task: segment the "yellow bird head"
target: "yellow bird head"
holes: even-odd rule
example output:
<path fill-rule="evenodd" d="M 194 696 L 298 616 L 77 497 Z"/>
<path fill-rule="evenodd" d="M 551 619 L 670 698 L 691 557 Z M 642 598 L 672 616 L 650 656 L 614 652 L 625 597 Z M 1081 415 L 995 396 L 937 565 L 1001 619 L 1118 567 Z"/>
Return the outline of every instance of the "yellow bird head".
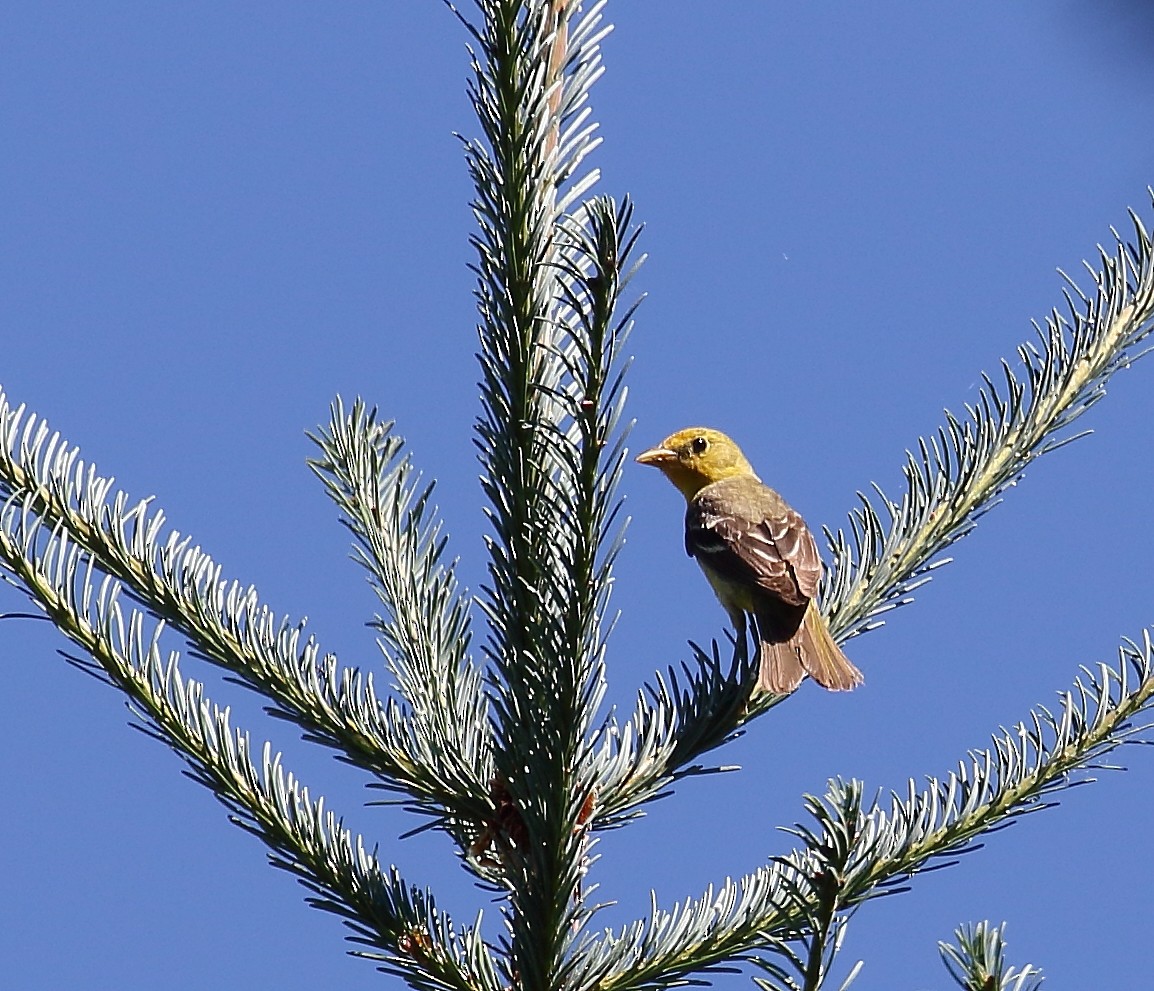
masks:
<path fill-rule="evenodd" d="M 705 486 L 723 479 L 739 476 L 756 476 L 750 464 L 734 441 L 720 431 L 703 427 L 694 427 L 681 430 L 667 437 L 661 444 L 638 455 L 635 461 L 659 468 L 687 499 L 691 499 Z"/>

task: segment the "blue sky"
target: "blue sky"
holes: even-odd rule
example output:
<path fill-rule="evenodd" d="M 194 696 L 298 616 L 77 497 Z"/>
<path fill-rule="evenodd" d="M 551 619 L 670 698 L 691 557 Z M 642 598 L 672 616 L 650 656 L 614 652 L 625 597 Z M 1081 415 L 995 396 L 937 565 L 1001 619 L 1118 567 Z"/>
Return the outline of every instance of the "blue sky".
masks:
<path fill-rule="evenodd" d="M 380 665 L 365 622 L 375 607 L 329 503 L 303 463 L 333 396 L 363 396 L 396 421 L 436 489 L 467 583 L 483 578 L 482 519 L 470 430 L 476 410 L 468 181 L 454 132 L 471 135 L 463 30 L 439 3 L 84 4 L 13 1 L 0 17 L 0 381 L 137 497 L 153 494 L 172 520 L 280 612 L 307 617 L 324 645 L 353 665 Z M 1057 267 L 1075 273 L 1132 207 L 1152 223 L 1154 83 L 1150 20 L 1138 4 L 1036 0 L 1015 4 L 610 3 L 605 75 L 591 100 L 606 142 L 595 156 L 605 194 L 632 196 L 646 228 L 630 395 L 634 450 L 692 422 L 725 428 L 812 525 L 838 525 L 871 480 L 896 491 L 903 451 L 964 403 L 1061 298 Z M 596 873 L 612 924 L 645 912 L 651 886 L 665 905 L 791 848 L 777 827 L 802 818 L 802 798 L 834 775 L 860 777 L 872 791 L 947 772 L 964 753 L 1069 685 L 1081 664 L 1114 659 L 1117 642 L 1153 622 L 1150 505 L 1154 362 L 1118 375 L 1108 397 L 1081 422 L 1096 434 L 1038 463 L 909 608 L 847 648 L 868 682 L 848 697 L 807 686 L 720 756 L 743 771 L 687 783 L 637 824 L 603 837 Z M 381 986 L 370 965 L 347 957 L 339 923 L 317 912 L 160 745 L 133 731 L 118 695 L 58 660 L 59 639 L 47 624 L 11 620 L 0 627 L 5 702 L 0 755 L 0 865 L 8 906 L 0 933 L 1 983 L 24 989 Z M 911 892 L 866 906 L 851 924 L 844 962 L 866 959 L 857 989 L 948 987 L 934 947 L 961 921 L 1007 919 L 1013 960 L 1042 965 L 1055 985 L 1137 987 L 1154 964 L 1144 896 L 1152 878 L 1142 842 L 1154 808 L 1154 762 L 1138 748 L 1122 755 L 1131 770 L 1063 795 L 1061 807 L 1026 818 L 951 869 L 916 879 Z M 723 630 L 723 615 L 681 547 L 679 496 L 639 466 L 624 478 L 631 524 L 613 595 L 622 617 L 610 650 L 610 700 L 629 705 L 639 682 Z M 413 824 L 399 811 L 367 807 L 359 776 L 263 717 L 255 700 L 189 661 L 187 667 L 370 838 L 412 883 L 430 884 L 460 920 L 488 905 L 436 835 L 398 841 Z"/>

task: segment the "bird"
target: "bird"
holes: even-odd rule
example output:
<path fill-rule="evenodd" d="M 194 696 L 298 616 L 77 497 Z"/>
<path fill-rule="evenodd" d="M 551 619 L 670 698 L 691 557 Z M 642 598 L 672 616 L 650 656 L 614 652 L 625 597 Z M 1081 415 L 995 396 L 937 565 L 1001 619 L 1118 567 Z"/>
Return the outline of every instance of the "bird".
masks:
<path fill-rule="evenodd" d="M 696 559 L 742 640 L 747 635 L 747 616 L 752 616 L 759 645 L 759 673 L 755 691 L 784 695 L 794 691 L 807 674 L 830 691 L 852 690 L 864 681 L 861 673 L 836 645 L 815 601 L 823 566 L 814 538 L 801 516 L 774 490 L 762 482 L 737 444 L 721 431 L 695 426 L 672 434 L 656 446 L 637 455 L 636 462 L 658 468 L 686 498 L 685 547 L 688 554 Z"/>

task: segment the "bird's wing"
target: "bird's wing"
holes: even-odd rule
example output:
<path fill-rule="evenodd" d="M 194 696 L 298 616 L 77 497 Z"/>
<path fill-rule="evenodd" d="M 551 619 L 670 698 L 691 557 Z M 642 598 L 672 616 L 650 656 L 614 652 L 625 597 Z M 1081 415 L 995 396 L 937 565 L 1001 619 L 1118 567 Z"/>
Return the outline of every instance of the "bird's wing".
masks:
<path fill-rule="evenodd" d="M 735 479 L 708 486 L 690 504 L 686 519 L 686 550 L 724 578 L 743 585 L 755 584 L 792 605 L 801 605 L 816 595 L 821 574 L 821 562 L 813 536 L 799 514 L 791 508 L 773 491 L 755 480 Z"/>

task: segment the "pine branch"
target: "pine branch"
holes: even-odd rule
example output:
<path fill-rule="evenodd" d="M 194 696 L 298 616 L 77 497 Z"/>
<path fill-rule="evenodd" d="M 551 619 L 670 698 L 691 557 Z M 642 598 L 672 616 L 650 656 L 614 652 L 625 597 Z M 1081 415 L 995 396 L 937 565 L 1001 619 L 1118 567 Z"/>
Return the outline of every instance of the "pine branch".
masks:
<path fill-rule="evenodd" d="M 587 915 L 580 888 L 587 848 L 584 829 L 596 799 L 590 773 L 591 734 L 604 688 L 602 626 L 613 556 L 614 490 L 624 454 L 617 434 L 621 389 L 616 364 L 628 321 L 613 317 L 633 236 L 627 233 L 629 211 L 600 200 L 569 210 L 593 183 L 597 174 L 577 175 L 582 161 L 596 144 L 586 105 L 589 88 L 600 73 L 600 3 L 578 18 L 572 0 L 476 0 L 481 24 L 469 28 L 476 45 L 470 94 L 484 137 L 466 144 L 466 158 L 476 191 L 475 202 L 482 411 L 476 426 L 484 492 L 490 505 L 489 580 L 482 601 L 491 628 L 486 650 L 493 669 L 493 710 L 497 739 L 491 820 L 474 849 L 510 892 L 510 982 L 531 991 L 558 987 L 567 949 Z"/>
<path fill-rule="evenodd" d="M 822 991 L 846 932 L 849 916 L 842 911 L 841 895 L 855 852 L 855 820 L 845 820 L 846 828 L 837 828 L 842 822 L 818 836 L 803 828 L 792 831 L 806 842 L 804 866 L 799 869 L 796 857 L 782 862 L 784 887 L 796 912 L 804 921 L 792 937 L 769 941 L 766 946 L 770 957 L 754 957 L 750 960 L 768 975 L 766 979 L 755 978 L 755 983 L 764 991 Z M 842 985 L 842 991 L 850 986 L 862 966 L 859 960 Z M 806 802 L 812 807 L 816 800 L 811 797 Z"/>
<path fill-rule="evenodd" d="M 1100 248 L 1100 270 L 1090 269 L 1097 290 L 1093 296 L 1084 295 L 1067 276 L 1067 316 L 1055 310 L 1038 333 L 1040 342 L 1023 344 L 1017 351 L 1025 373 L 1016 373 L 1003 362 L 1004 385 L 1000 391 L 989 377 L 963 421 L 947 412 L 947 424 L 935 438 L 919 440 L 917 455 L 909 453 L 906 467 L 907 493 L 896 503 L 874 487 L 889 524 L 865 496 L 851 516 L 850 536 L 826 532 L 833 552 L 821 595 L 834 634 L 840 642 L 881 625 L 877 616 L 912 601 L 911 592 L 930 580 L 930 572 L 949 561 L 941 553 L 971 531 L 1036 458 L 1078 438 L 1066 429 L 1104 395 L 1110 378 L 1146 353 L 1141 347 L 1154 327 L 1154 245 L 1137 215 L 1130 213 L 1135 233 L 1132 245 L 1115 233 L 1114 254 Z M 684 689 L 676 690 L 675 671 L 644 689 L 637 711 L 619 732 L 616 758 L 602 758 L 612 777 L 599 825 L 613 825 L 636 814 L 640 805 L 661 794 L 679 778 L 711 769 L 694 763 L 703 754 L 732 738 L 744 724 L 782 701 L 768 695 L 740 704 L 748 663 L 736 645 L 725 676 L 715 644 L 711 657 L 692 644 L 694 663 L 684 665 Z"/>
<path fill-rule="evenodd" d="M 956 983 L 967 991 L 1039 991 L 1043 983 L 1041 971 L 1028 964 L 1020 970 L 1006 966 L 1005 957 L 1004 923 L 1001 927 L 990 926 L 988 922 L 981 922 L 974 925 L 962 925 L 955 930 L 956 946 L 939 941 L 939 949 L 945 966 Z"/>
<path fill-rule="evenodd" d="M 305 634 L 304 626 L 279 617 L 259 602 L 256 589 L 222 579 L 220 567 L 185 535 L 165 529 L 166 517 L 146 500 L 133 504 L 62 438 L 22 406 L 13 408 L 0 390 L 0 492 L 6 499 L 0 517 L 10 555 L 3 560 L 13 570 L 35 565 L 38 538 L 52 530 L 91 554 L 93 570 L 112 576 L 149 611 L 186 637 L 196 654 L 216 664 L 272 701 L 269 712 L 301 725 L 307 737 L 340 750 L 347 760 L 406 790 L 424 811 L 436 815 L 450 808 L 458 819 L 480 814 L 479 808 L 459 808 L 456 793 L 432 776 L 402 711 L 393 703 L 379 702 L 370 676 L 340 666 L 334 654 L 323 654 L 314 638 Z"/>
<path fill-rule="evenodd" d="M 383 639 L 380 645 L 408 708 L 400 717 L 407 730 L 406 754 L 422 776 L 423 791 L 445 809 L 472 809 L 470 820 L 450 826 L 450 831 L 472 839 L 487 807 L 489 783 L 493 776 L 491 728 L 480 673 L 467 655 L 470 636 L 468 604 L 458 592 L 453 566 L 440 563 L 446 544 L 440 520 L 427 521 L 432 485 L 423 486 L 391 424 L 381 424 L 359 399 L 348 414 L 339 399 L 334 403 L 329 427 L 313 437 L 323 455 L 310 463 L 343 514 L 343 521 L 355 538 L 354 558 L 368 571 L 371 583 L 389 614 L 373 623 Z M 380 786 L 400 790 L 400 784 L 385 780 Z"/>
<path fill-rule="evenodd" d="M 481 317 L 482 415 L 478 424 L 478 442 L 495 535 L 489 545 L 491 585 L 484 601 L 494 633 L 488 648 L 504 683 L 540 676 L 527 668 L 556 668 L 556 656 L 589 654 L 572 625 L 571 592 L 576 581 L 589 574 L 583 542 L 597 526 L 581 494 L 593 478 L 587 471 L 597 464 L 598 398 L 582 395 L 603 371 L 591 365 L 592 381 L 573 377 L 573 357 L 580 361 L 581 329 L 565 326 L 576 313 L 585 266 L 582 221 L 565 219 L 556 203 L 560 187 L 595 143 L 584 120 L 585 91 L 600 72 L 598 4 L 572 32 L 584 47 L 567 49 L 569 3 L 478 3 L 486 28 L 474 31 L 485 61 L 475 60 L 471 95 L 488 141 L 467 144 L 467 158 L 477 191 L 479 303 Z M 595 179 L 591 174 L 565 190 L 563 204 Z M 612 358 L 593 340 L 588 353 Z M 613 270 L 604 284 L 615 291 L 619 274 Z M 579 675 L 570 679 L 575 687 L 589 679 Z"/>
<path fill-rule="evenodd" d="M 596 198 L 560 222 L 559 304 L 554 318 L 565 336 L 555 356 L 564 368 L 563 387 L 552 395 L 563 417 L 558 426 L 557 459 L 566 466 L 556 479 L 564 502 L 566 527 L 556 535 L 561 569 L 552 579 L 561 587 L 558 597 L 565 619 L 564 636 L 555 648 L 563 654 L 584 658 L 599 682 L 604 643 L 602 626 L 612 585 L 612 568 L 621 544 L 617 490 L 625 460 L 624 435 L 621 426 L 625 394 L 622 352 L 636 304 L 617 317 L 620 296 L 636 266 L 629 265 L 639 232 L 631 228 L 632 206 L 627 200 L 619 207 L 609 198 Z M 576 715 L 587 727 L 596 709 L 595 704 L 585 717 Z"/>
<path fill-rule="evenodd" d="M 877 617 L 912 600 L 911 592 L 929 580 L 933 569 L 948 562 L 942 553 L 972 530 L 981 516 L 995 506 L 1005 491 L 1017 484 L 1032 461 L 1080 437 L 1067 429 L 1105 394 L 1110 377 L 1146 353 L 1140 348 L 1154 328 L 1154 245 L 1137 214 L 1130 212 L 1134 241 L 1128 242 L 1111 227 L 1115 242 L 1109 250 L 1099 246 L 1099 268 L 1085 264 L 1095 284 L 1094 295 L 1086 295 L 1066 273 L 1066 313 L 1054 309 L 1042 327 L 1036 323 L 1037 338 L 1018 347 L 1021 372 L 1002 362 L 1000 387 L 988 374 L 974 404 L 966 404 L 963 418 L 946 411 L 946 425 L 933 437 L 919 439 L 916 452 L 907 452 L 905 493 L 895 502 L 874 486 L 880 512 L 870 497 L 858 493 L 861 505 L 850 514 L 850 535 L 826 531 L 834 559 L 821 596 L 834 634 L 841 642 L 881 624 Z"/>
<path fill-rule="evenodd" d="M 231 820 L 266 843 L 273 864 L 295 874 L 314 894 L 309 903 L 343 917 L 373 958 L 417 987 L 438 991 L 496 991 L 501 985 L 477 930 L 456 931 L 450 920 L 437 910 L 430 894 L 406 885 L 394 869 L 386 870 L 322 800 L 315 800 L 265 743 L 258 770 L 249 735 L 231 725 L 230 715 L 205 696 L 202 684 L 182 677 L 177 652 L 162 653 L 163 620 L 146 633 L 144 612 L 121 609 L 122 584 L 111 577 L 100 578 L 96 558 L 72 539 L 60 524 L 44 540 L 40 520 L 8 501 L 0 534 L 0 554 L 17 582 L 55 624 L 96 663 L 70 658 L 125 693 L 144 722 L 145 732 L 169 746 L 187 763 L 191 777 L 209 789 L 232 813 Z"/>
<path fill-rule="evenodd" d="M 795 941 L 813 932 L 813 918 L 822 909 L 816 895 L 799 902 L 799 893 L 816 889 L 815 851 L 841 849 L 836 910 L 843 913 L 869 898 L 901 890 L 916 873 L 941 865 L 968 849 L 979 836 L 1007 824 L 1023 814 L 1053 805 L 1055 792 L 1087 780 L 1085 773 L 1113 767 L 1102 760 L 1124 742 L 1150 742 L 1148 725 L 1135 726 L 1135 719 L 1148 716 L 1154 696 L 1154 644 L 1147 630 L 1141 648 L 1129 642 L 1121 649 L 1117 671 L 1100 664 L 1096 672 L 1085 668 L 1071 691 L 1062 694 L 1057 714 L 1038 706 L 1024 722 L 995 736 L 991 749 L 971 752 L 955 771 L 919 790 L 911 780 L 908 795 L 862 809 L 862 784 L 834 780 L 825 799 L 806 801 L 817 826 L 795 828 L 807 846 L 746 877 L 665 911 L 654 908 L 651 918 L 635 922 L 619 932 L 587 937 L 575 951 L 580 960 L 575 987 L 604 991 L 671 987 L 693 976 L 727 968 L 772 944 Z"/>

